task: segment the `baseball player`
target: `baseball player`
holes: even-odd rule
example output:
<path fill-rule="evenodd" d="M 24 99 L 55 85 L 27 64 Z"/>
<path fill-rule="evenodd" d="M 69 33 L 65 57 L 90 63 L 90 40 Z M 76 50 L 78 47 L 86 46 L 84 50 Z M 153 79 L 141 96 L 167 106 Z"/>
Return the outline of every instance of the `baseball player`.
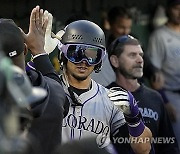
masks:
<path fill-rule="evenodd" d="M 90 75 L 94 71 L 99 72 L 102 65 L 102 60 L 106 52 L 105 43 L 105 37 L 101 28 L 94 23 L 86 20 L 79 20 L 69 24 L 65 27 L 63 36 L 61 38 L 61 42 L 59 42 L 58 47 L 60 51 L 58 56 L 59 60 L 62 65 L 63 73 L 60 77 L 67 96 L 71 104 L 70 106 L 68 115 L 63 119 L 62 138 L 62 142 L 65 143 L 72 140 L 80 140 L 92 136 L 96 137 L 96 142 L 100 148 L 105 148 L 112 153 L 110 137 L 118 135 L 118 130 L 126 121 L 128 124 L 128 129 L 131 138 L 140 138 L 151 137 L 151 132 L 143 123 L 136 103 L 131 93 L 123 90 L 116 95 L 117 90 L 113 89 L 109 90 L 92 80 Z M 150 150 L 150 143 L 147 142 L 142 144 L 136 144 L 132 143 L 131 146 L 136 153 L 148 153 Z M 118 109 L 123 109 L 123 112 L 122 112 Z M 116 101 L 114 105 L 112 101 Z"/>

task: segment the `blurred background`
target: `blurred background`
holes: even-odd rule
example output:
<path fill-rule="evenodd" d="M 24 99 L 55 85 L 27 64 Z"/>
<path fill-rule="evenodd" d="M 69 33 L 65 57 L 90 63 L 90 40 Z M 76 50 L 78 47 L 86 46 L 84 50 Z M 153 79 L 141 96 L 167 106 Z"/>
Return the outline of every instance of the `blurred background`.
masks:
<path fill-rule="evenodd" d="M 149 35 L 153 29 L 152 26 L 154 16 L 158 12 L 160 17 L 161 15 L 162 17 L 161 8 L 166 6 L 166 0 L 0 0 L 0 18 L 11 18 L 26 32 L 28 31 L 29 23 L 29 18 L 32 8 L 36 6 L 36 5 L 40 5 L 41 8 L 46 9 L 53 14 L 54 19 L 53 22 L 53 32 L 55 33 L 64 27 L 68 18 L 75 14 L 81 15 L 90 20 L 96 23 L 104 29 L 108 29 L 108 25 L 106 22 L 106 16 L 109 9 L 115 6 L 125 6 L 130 9 L 133 15 L 133 23 L 132 32 L 135 36 L 139 38 L 145 50 Z M 57 60 L 55 56 L 56 52 L 50 55 L 52 61 L 56 69 L 59 68 Z M 29 55 L 27 58 L 28 59 Z"/>

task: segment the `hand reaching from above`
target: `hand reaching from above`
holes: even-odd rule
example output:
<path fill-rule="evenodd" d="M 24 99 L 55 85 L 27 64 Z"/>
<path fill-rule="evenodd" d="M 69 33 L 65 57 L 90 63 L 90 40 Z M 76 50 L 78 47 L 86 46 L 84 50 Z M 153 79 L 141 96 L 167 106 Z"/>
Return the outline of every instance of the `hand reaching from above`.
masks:
<path fill-rule="evenodd" d="M 45 53 L 44 47 L 45 41 L 45 34 L 48 22 L 48 18 L 44 16 L 44 12 L 42 8 L 41 10 L 39 6 L 37 6 L 32 10 L 30 18 L 30 23 L 29 30 L 28 34 L 26 34 L 22 31 L 24 38 L 28 48 L 29 49 L 31 50 L 31 54 L 34 55 Z"/>

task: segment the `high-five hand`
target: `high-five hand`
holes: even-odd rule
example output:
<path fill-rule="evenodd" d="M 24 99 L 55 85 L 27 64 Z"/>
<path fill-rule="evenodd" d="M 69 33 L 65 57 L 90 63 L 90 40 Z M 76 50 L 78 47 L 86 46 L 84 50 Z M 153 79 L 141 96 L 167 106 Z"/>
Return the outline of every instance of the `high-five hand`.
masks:
<path fill-rule="evenodd" d="M 48 18 L 43 16 L 44 12 L 42 8 L 41 10 L 39 6 L 37 6 L 32 10 L 30 18 L 30 23 L 29 30 L 28 34 L 26 34 L 23 32 L 22 32 L 26 43 L 28 48 L 31 50 L 31 54 L 33 55 L 42 54 L 40 53 L 45 53 L 44 47 L 45 41 L 45 34 L 48 22 Z"/>

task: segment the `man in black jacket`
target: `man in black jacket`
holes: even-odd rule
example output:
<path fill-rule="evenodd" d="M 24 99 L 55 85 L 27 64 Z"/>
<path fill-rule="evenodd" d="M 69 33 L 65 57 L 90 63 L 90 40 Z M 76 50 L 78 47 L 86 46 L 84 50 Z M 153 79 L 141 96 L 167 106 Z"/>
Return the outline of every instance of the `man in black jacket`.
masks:
<path fill-rule="evenodd" d="M 43 16 L 44 11 L 37 6 L 31 11 L 30 22 L 29 33 L 25 34 L 21 31 L 13 21 L 8 19 L 0 19 L 0 48 L 4 51 L 6 55 L 12 59 L 13 63 L 21 68 L 25 71 L 25 56 L 28 48 L 33 56 L 33 60 L 35 65 L 35 69 L 28 69 L 27 74 L 29 77 L 33 86 L 38 86 L 43 88 L 47 90 L 47 97 L 43 101 L 34 103 L 31 107 L 30 111 L 33 113 L 34 119 L 29 130 L 29 134 L 31 134 L 34 138 L 38 140 L 42 153 L 47 153 L 48 154 L 53 152 L 57 145 L 61 144 L 61 138 L 62 120 L 65 115 L 65 113 L 68 109 L 68 103 L 63 89 L 60 83 L 59 78 L 54 69 L 44 49 L 44 40 L 48 19 Z M 67 109 L 64 108 L 67 104 Z"/>
<path fill-rule="evenodd" d="M 108 53 L 109 53 L 109 60 L 114 71 L 116 75 L 116 80 L 110 84 L 107 88 L 116 87 L 122 88 L 127 90 L 131 92 L 134 96 L 138 103 L 139 110 L 140 110 L 144 120 L 145 125 L 152 131 L 153 138 L 152 143 L 155 151 L 151 150 L 151 153 L 162 154 L 167 154 L 171 153 L 174 154 L 178 154 L 179 150 L 175 136 L 173 131 L 172 126 L 166 111 L 164 107 L 163 101 L 160 95 L 155 91 L 138 82 L 138 78 L 141 78 L 143 74 L 143 63 L 144 65 L 143 56 L 143 52 L 140 44 L 138 40 L 133 37 L 129 35 L 123 35 L 115 40 L 110 46 Z M 120 131 L 124 137 L 128 136 L 127 128 L 125 128 Z M 116 144 L 118 151 L 123 152 L 121 144 Z M 127 148 L 124 153 L 129 153 L 130 147 L 127 143 Z"/>

